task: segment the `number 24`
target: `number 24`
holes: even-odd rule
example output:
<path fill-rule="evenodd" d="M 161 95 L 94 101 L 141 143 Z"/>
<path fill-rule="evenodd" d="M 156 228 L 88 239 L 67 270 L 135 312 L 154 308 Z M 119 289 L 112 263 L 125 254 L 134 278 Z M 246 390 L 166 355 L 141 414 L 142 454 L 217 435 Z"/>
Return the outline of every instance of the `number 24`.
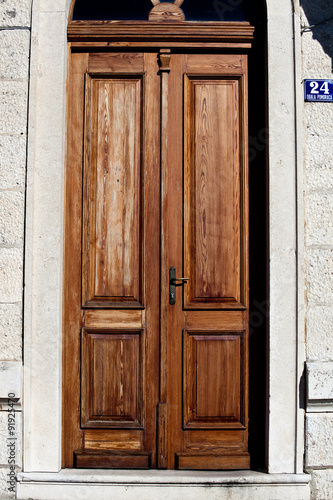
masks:
<path fill-rule="evenodd" d="M 311 94 L 317 94 L 320 92 L 318 91 L 319 83 L 317 82 L 314 81 L 310 82 L 310 87 L 312 87 Z M 329 94 L 329 91 L 328 82 L 324 82 L 320 88 L 319 90 L 324 92 L 325 94 Z"/>

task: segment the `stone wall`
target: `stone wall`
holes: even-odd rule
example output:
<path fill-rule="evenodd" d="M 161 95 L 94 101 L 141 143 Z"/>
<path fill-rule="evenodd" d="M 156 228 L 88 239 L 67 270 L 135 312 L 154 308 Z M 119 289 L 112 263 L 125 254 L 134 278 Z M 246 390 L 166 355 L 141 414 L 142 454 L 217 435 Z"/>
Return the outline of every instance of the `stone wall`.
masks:
<path fill-rule="evenodd" d="M 304 103 L 304 127 L 305 211 L 305 244 L 306 296 L 307 302 L 306 323 L 307 374 L 306 453 L 305 457 L 307 470 L 312 473 L 312 498 L 318 500 L 333 499 L 333 317 L 333 128 L 333 104 L 326 103 Z M 324 0 L 302 0 L 302 26 L 317 25 L 313 29 L 303 31 L 302 38 L 303 78 L 332 78 L 333 50 L 333 4 Z M 318 24 L 330 19 L 327 23 Z"/>
<path fill-rule="evenodd" d="M 0 387 L 0 496 L 13 496 L 7 483 L 10 466 L 8 460 L 15 458 L 16 469 L 22 467 L 21 444 L 21 390 L 22 336 L 22 309 L 23 291 L 25 191 L 26 152 L 30 33 L 31 0 L 0 0 L 0 179 Z M 7 393 L 13 393 L 20 400 L 14 404 L 15 412 L 15 430 L 7 425 L 13 423 L 8 418 Z"/>

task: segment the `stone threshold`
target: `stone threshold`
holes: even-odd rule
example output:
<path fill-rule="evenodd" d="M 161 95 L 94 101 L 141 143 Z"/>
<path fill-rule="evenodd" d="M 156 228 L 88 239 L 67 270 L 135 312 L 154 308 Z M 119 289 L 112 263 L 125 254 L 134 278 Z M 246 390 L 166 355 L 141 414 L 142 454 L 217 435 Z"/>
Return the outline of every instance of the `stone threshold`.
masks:
<path fill-rule="evenodd" d="M 173 471 L 151 470 L 142 471 L 114 470 L 84 470 L 64 469 L 57 473 L 45 472 L 22 472 L 17 475 L 17 497 L 23 500 L 103 500 L 107 499 L 120 500 L 234 500 L 310 500 L 309 482 L 311 477 L 307 474 L 271 474 L 249 471 Z"/>
<path fill-rule="evenodd" d="M 84 483 L 126 485 L 170 485 L 204 485 L 209 483 L 210 486 L 220 486 L 224 484 L 232 485 L 253 484 L 308 484 L 311 478 L 309 474 L 270 474 L 261 472 L 249 471 L 187 471 L 145 470 L 143 471 L 87 469 L 62 469 L 58 473 L 50 472 L 22 472 L 18 473 L 17 478 L 20 483 L 30 482 L 43 483 Z"/>

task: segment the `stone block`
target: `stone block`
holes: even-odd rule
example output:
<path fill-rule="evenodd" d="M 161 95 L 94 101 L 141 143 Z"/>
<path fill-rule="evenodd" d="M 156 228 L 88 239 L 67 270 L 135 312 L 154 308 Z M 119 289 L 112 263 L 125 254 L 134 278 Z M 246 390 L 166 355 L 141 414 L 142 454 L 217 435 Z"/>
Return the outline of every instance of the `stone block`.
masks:
<path fill-rule="evenodd" d="M 21 436 L 22 430 L 22 411 L 15 411 L 10 413 L 6 411 L 0 411 L 0 467 L 8 465 L 8 461 L 10 458 L 15 459 L 15 466 L 22 468 L 22 448 L 21 444 L 22 440 Z M 9 421 L 8 420 L 9 416 L 12 416 L 10 424 L 14 426 L 16 430 L 8 430 Z"/>
<path fill-rule="evenodd" d="M 7 81 L 0 81 L 0 114 L 1 118 L 0 123 L 0 134 L 26 135 L 27 119 L 27 82 Z"/>
<path fill-rule="evenodd" d="M 325 413 L 311 413 L 306 416 L 306 468 L 319 467 L 324 468 L 333 466 L 333 414 L 331 413 L 323 414 Z"/>
<path fill-rule="evenodd" d="M 0 190 L 0 245 L 23 246 L 24 226 L 24 194 L 21 192 L 13 192 L 9 191 L 1 192 Z"/>
<path fill-rule="evenodd" d="M 11 27 L 12 26 L 30 26 L 31 8 L 31 0 L 0 0 L 0 26 L 6 27 L 7 26 Z"/>
<path fill-rule="evenodd" d="M 307 195 L 305 199 L 305 218 L 306 222 L 305 235 L 305 239 L 306 245 L 333 245 L 333 192 L 315 192 Z"/>
<path fill-rule="evenodd" d="M 331 104 L 327 103 L 313 103 L 304 103 L 304 114 L 305 140 L 307 140 L 308 136 L 323 137 L 332 137 L 332 123 L 333 121 L 331 109 Z"/>
<path fill-rule="evenodd" d="M 310 484 L 311 488 L 311 500 L 332 500 L 333 484 L 333 470 L 314 470 L 310 472 L 312 477 Z"/>
<path fill-rule="evenodd" d="M 304 156 L 305 168 L 305 187 L 306 191 L 315 190 L 324 190 L 333 189 L 333 155 L 327 154 L 331 147 L 333 136 L 326 136 L 308 135 L 305 142 Z"/>
<path fill-rule="evenodd" d="M 5 303 L 7 302 L 12 303 L 20 302 L 22 299 L 23 273 L 23 254 L 22 250 L 14 248 L 0 248 L 0 302 Z"/>
<path fill-rule="evenodd" d="M 308 248 L 306 258 L 307 262 L 306 269 L 306 275 L 307 297 L 309 305 L 329 305 L 333 303 L 333 248 L 329 249 L 313 248 Z"/>
<path fill-rule="evenodd" d="M 2 189 L 24 189 L 25 183 L 26 149 L 26 136 L 15 135 L 11 136 L 5 135 L 0 135 L 0 184 Z"/>
<path fill-rule="evenodd" d="M 29 50 L 30 46 L 30 31 L 26 30 L 10 30 L 6 31 L 0 31 L 0 79 L 5 79 L 20 80 L 28 79 Z"/>
<path fill-rule="evenodd" d="M 307 359 L 313 361 L 317 360 L 326 361 L 333 359 L 333 306 L 318 306 L 316 307 L 309 307 L 308 310 L 306 320 L 306 337 Z"/>
<path fill-rule="evenodd" d="M 9 393 L 11 398 L 15 398 L 17 401 L 15 408 L 20 409 L 22 398 L 22 363 L 19 361 L 0 361 L 0 395 L 1 405 L 0 410 L 8 410 L 8 401 Z"/>
<path fill-rule="evenodd" d="M 333 362 L 318 363 L 308 362 L 307 365 L 307 410 L 316 412 L 325 411 L 333 411 Z"/>
<path fill-rule="evenodd" d="M 0 360 L 14 360 L 19 361 L 22 357 L 22 308 L 21 304 L 0 304 Z"/>

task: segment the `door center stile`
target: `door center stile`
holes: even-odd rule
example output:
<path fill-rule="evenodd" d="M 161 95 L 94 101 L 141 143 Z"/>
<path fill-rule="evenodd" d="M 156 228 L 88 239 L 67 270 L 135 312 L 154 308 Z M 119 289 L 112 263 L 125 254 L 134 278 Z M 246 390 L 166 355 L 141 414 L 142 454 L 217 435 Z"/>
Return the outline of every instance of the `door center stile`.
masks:
<path fill-rule="evenodd" d="M 169 96 L 169 79 L 171 55 L 171 49 L 160 49 L 159 56 L 159 61 L 161 81 L 161 123 L 160 128 L 161 174 L 161 219 L 160 223 L 161 231 L 160 242 L 161 240 L 160 259 L 161 263 L 160 280 L 161 287 L 160 294 L 160 401 L 158 409 L 158 464 L 159 468 L 167 468 L 168 458 L 168 416 L 167 393 L 167 315 L 168 293 L 166 285 L 168 281 L 167 263 L 168 261 L 167 246 L 168 223 L 166 215 L 168 207 L 168 150 L 169 144 L 168 137 L 169 115 L 169 108 L 168 104 Z"/>

